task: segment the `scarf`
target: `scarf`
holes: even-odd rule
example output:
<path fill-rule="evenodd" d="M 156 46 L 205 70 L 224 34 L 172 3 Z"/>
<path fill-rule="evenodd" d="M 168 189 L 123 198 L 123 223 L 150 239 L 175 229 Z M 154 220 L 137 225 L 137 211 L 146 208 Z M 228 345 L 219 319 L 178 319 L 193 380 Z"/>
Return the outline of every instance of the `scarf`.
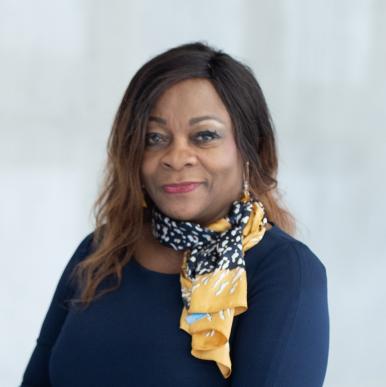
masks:
<path fill-rule="evenodd" d="M 191 335 L 191 354 L 198 359 L 215 361 L 223 377 L 227 378 L 231 375 L 232 365 L 231 366 L 229 339 L 234 316 L 241 314 L 248 309 L 247 300 L 247 279 L 245 267 L 244 252 L 260 242 L 265 232 L 267 220 L 263 205 L 260 201 L 251 199 L 248 194 L 244 193 L 241 200 L 233 202 L 230 210 L 227 216 L 204 227 L 197 223 L 175 220 L 162 213 L 154 206 L 152 212 L 152 230 L 154 237 L 158 239 L 160 243 L 177 251 L 184 251 L 184 255 L 180 274 L 181 294 L 184 307 L 180 319 L 180 328 Z"/>

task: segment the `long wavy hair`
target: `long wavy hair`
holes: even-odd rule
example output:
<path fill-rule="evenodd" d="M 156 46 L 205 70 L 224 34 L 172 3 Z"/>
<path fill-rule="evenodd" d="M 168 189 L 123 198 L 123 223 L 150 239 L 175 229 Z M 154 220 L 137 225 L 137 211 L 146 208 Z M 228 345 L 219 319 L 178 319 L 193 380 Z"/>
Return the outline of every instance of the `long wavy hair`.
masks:
<path fill-rule="evenodd" d="M 92 242 L 93 246 L 92 253 L 76 265 L 72 274 L 80 288 L 79 298 L 72 300 L 87 306 L 95 299 L 119 287 L 122 276 L 122 269 L 132 257 L 136 243 L 141 236 L 143 224 L 149 216 L 153 204 L 150 198 L 142 191 L 140 173 L 144 150 L 146 129 L 149 115 L 159 96 L 173 84 L 189 78 L 204 78 L 210 81 L 219 95 L 228 111 L 233 125 L 235 140 L 242 159 L 249 162 L 249 174 L 250 192 L 263 203 L 269 221 L 274 223 L 288 233 L 294 235 L 296 226 L 294 216 L 283 206 L 277 180 L 278 166 L 278 157 L 275 140 L 275 129 L 262 91 L 251 68 L 222 51 L 209 46 L 206 42 L 198 41 L 174 47 L 152 58 L 139 69 L 130 82 L 124 94 L 115 116 L 107 145 L 107 158 L 101 190 L 92 208 L 95 221 Z M 112 286 L 97 291 L 103 280 L 112 275 L 115 281 Z M 148 205 L 145 210 L 142 206 L 144 196 Z"/>

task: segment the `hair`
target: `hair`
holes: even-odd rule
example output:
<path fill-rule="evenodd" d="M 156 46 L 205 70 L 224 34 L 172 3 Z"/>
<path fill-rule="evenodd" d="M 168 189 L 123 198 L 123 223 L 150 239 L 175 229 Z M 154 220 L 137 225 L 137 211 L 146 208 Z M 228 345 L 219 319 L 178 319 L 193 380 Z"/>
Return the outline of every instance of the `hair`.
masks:
<path fill-rule="evenodd" d="M 107 142 L 107 158 L 101 190 L 92 208 L 95 219 L 95 228 L 92 243 L 95 248 L 93 252 L 75 266 L 72 275 L 76 277 L 80 291 L 80 298 L 74 301 L 87 306 L 90 302 L 106 293 L 117 289 L 121 282 L 123 268 L 132 257 L 135 245 L 141 235 L 143 226 L 153 205 L 147 196 L 148 209 L 142 207 L 144 196 L 141 185 L 140 172 L 144 151 L 147 122 L 152 108 L 161 94 L 175 83 L 192 78 L 205 78 L 211 82 L 227 109 L 232 122 L 236 144 L 243 160 L 249 162 L 249 189 L 252 195 L 256 197 L 263 203 L 267 218 L 289 234 L 294 234 L 296 225 L 293 215 L 283 206 L 277 180 L 278 166 L 278 157 L 275 140 L 275 131 L 265 98 L 251 68 L 222 51 L 210 46 L 205 42 L 198 41 L 174 47 L 152 58 L 139 69 L 130 82 L 124 94 L 113 121 L 112 129 Z M 114 285 L 97 293 L 97 289 L 104 279 L 112 274 L 116 280 Z"/>

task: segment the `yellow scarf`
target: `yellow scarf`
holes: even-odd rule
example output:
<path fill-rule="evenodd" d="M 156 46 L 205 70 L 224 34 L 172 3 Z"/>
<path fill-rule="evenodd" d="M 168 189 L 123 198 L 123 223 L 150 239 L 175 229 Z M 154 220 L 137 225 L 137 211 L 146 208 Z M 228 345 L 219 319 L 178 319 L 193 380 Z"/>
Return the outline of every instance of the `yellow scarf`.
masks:
<path fill-rule="evenodd" d="M 247 278 L 245 268 L 239 267 L 229 270 L 220 270 L 205 274 L 198 275 L 193 282 L 187 277 L 187 264 L 190 251 L 186 250 L 184 257 L 180 277 L 181 291 L 190 294 L 190 305 L 188 311 L 184 305 L 180 320 L 180 328 L 192 336 L 192 344 L 191 355 L 203 360 L 212 360 L 216 362 L 224 378 L 228 378 L 231 374 L 232 366 L 230 356 L 229 338 L 234 317 L 248 310 L 247 299 Z M 243 253 L 260 242 L 264 235 L 267 221 L 262 203 L 258 201 L 254 201 L 248 222 L 243 229 L 242 249 Z M 231 228 L 231 224 L 224 218 L 205 227 L 213 231 L 225 231 Z M 189 325 L 186 320 L 188 313 L 203 313 L 208 314 Z M 247 201 L 245 194 L 241 200 Z"/>

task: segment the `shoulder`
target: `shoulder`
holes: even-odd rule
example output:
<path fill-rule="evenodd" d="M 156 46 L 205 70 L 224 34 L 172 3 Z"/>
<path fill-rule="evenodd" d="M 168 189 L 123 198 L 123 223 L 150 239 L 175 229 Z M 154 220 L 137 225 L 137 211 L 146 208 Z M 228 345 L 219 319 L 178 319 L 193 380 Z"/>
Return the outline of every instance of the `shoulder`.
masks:
<path fill-rule="evenodd" d="M 276 281 L 280 281 L 288 286 L 297 287 L 307 286 L 314 281 L 315 286 L 320 285 L 325 285 L 326 279 L 326 267 L 322 261 L 307 244 L 290 235 L 276 225 L 269 229 L 265 234 L 260 242 L 245 253 L 245 258 L 248 280 L 252 287 L 254 282 L 265 281 L 269 280 Z"/>
<path fill-rule="evenodd" d="M 74 269 L 79 263 L 90 255 L 94 250 L 94 237 L 95 233 L 92 231 L 81 238 L 77 245 L 73 250 L 72 256 L 68 259 L 63 272 L 63 277 L 67 277 L 70 276 Z"/>
<path fill-rule="evenodd" d="M 70 261 L 80 261 L 88 256 L 93 251 L 94 247 L 94 240 L 95 232 L 93 231 L 82 237 L 80 241 L 76 247 Z"/>
<path fill-rule="evenodd" d="M 67 261 L 62 272 L 58 285 L 58 289 L 57 291 L 61 294 L 67 294 L 68 291 L 74 291 L 77 283 L 76 279 L 75 270 L 78 264 L 92 253 L 93 247 L 94 236 L 94 232 L 91 232 L 81 238 L 73 251 L 72 255 Z"/>

